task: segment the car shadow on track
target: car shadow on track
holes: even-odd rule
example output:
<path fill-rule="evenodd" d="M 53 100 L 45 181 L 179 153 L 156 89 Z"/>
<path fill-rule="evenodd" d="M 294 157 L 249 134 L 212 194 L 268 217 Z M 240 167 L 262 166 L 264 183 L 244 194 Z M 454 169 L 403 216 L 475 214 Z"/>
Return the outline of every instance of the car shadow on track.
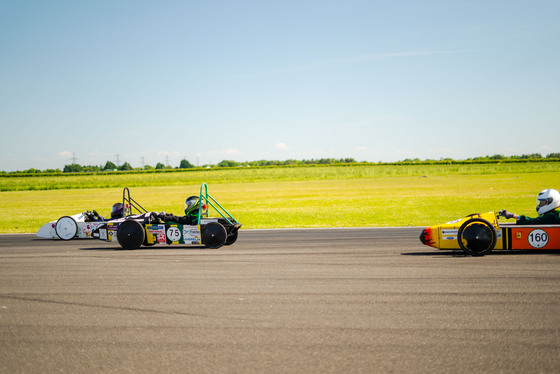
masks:
<path fill-rule="evenodd" d="M 124 249 L 120 247 L 99 247 L 83 248 L 79 248 L 79 250 L 86 251 L 109 251 L 124 252 L 147 251 L 157 251 L 173 249 L 174 250 L 212 250 L 202 245 L 200 246 L 194 246 L 190 245 L 188 246 L 163 246 L 155 247 L 145 246 L 135 249 L 130 250 Z"/>
<path fill-rule="evenodd" d="M 551 254 L 558 255 L 560 254 L 560 250 L 498 250 L 484 256 L 491 256 L 514 255 L 536 255 Z M 459 250 L 444 250 L 440 251 L 418 252 L 409 252 L 401 253 L 401 255 L 406 256 L 426 256 L 449 257 L 472 257 Z"/>

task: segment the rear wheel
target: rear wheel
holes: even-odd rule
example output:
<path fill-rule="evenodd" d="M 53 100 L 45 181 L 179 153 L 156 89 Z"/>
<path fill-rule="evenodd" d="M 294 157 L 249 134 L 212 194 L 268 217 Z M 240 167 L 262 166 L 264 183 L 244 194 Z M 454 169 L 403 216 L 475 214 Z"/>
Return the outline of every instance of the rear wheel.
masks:
<path fill-rule="evenodd" d="M 495 246 L 497 239 L 496 231 L 492 225 L 486 220 L 479 218 L 472 218 L 461 225 L 458 231 L 458 243 L 460 247 L 466 254 L 474 256 L 483 256 L 490 253 Z"/>
<path fill-rule="evenodd" d="M 141 223 L 133 220 L 127 220 L 120 224 L 117 230 L 117 237 L 118 241 L 122 248 L 130 250 L 139 248 L 143 243 L 145 239 L 145 231 Z"/>
<path fill-rule="evenodd" d="M 70 240 L 74 238 L 77 234 L 78 230 L 78 225 L 76 221 L 72 217 L 68 216 L 63 216 L 57 220 L 55 227 L 56 234 L 60 239 L 65 240 Z"/>
<path fill-rule="evenodd" d="M 224 226 L 217 222 L 210 222 L 201 228 L 201 236 L 202 242 L 206 247 L 214 249 L 219 248 L 226 243 L 227 237 L 227 232 Z"/>

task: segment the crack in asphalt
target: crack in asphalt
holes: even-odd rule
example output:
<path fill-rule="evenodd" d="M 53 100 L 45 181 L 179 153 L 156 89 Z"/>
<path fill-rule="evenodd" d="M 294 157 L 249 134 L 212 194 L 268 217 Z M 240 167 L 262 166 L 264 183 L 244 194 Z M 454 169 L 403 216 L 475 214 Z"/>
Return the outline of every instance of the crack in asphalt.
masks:
<path fill-rule="evenodd" d="M 0 298 L 6 299 L 35 302 L 64 305 L 97 308 L 112 310 L 129 311 L 147 313 L 153 313 L 171 315 L 179 315 L 195 317 L 211 318 L 222 319 L 247 321 L 250 319 L 242 318 L 237 318 L 229 316 L 216 316 L 205 314 L 190 313 L 177 311 L 167 311 L 155 309 L 116 306 L 100 305 L 73 302 L 61 301 L 29 297 L 16 296 L 4 295 L 0 295 Z"/>

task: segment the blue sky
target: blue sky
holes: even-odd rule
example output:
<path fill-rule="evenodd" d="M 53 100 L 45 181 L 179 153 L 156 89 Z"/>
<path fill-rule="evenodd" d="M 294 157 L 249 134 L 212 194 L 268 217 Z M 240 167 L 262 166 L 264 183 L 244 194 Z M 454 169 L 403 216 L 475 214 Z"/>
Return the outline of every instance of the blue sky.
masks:
<path fill-rule="evenodd" d="M 347 0 L 335 1 L 277 0 L 265 1 L 118 1 L 20 1 L 0 0 L 0 119 L 2 128 L 0 170 L 61 168 L 75 157 L 80 165 L 98 165 L 118 159 L 136 166 L 168 162 L 175 167 L 183 157 L 195 164 L 217 163 L 225 159 L 239 161 L 353 157 L 359 161 L 395 161 L 407 158 L 434 159 L 449 157 L 457 159 L 488 155 L 560 152 L 560 4 L 557 0 L 507 1 L 406 1 Z"/>

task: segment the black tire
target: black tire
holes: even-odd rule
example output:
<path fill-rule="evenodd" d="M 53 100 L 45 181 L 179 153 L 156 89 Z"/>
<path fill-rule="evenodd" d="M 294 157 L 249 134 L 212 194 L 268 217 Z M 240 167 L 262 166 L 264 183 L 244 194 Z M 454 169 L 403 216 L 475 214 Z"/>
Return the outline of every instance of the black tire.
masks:
<path fill-rule="evenodd" d="M 488 221 L 481 218 L 472 218 L 462 224 L 458 231 L 457 239 L 460 247 L 466 254 L 473 256 L 483 256 L 490 253 L 496 245 L 497 237 L 495 229 Z"/>
<path fill-rule="evenodd" d="M 139 248 L 144 242 L 145 238 L 145 231 L 141 223 L 134 220 L 126 220 L 120 224 L 117 230 L 117 238 L 119 243 L 123 249 L 131 250 Z"/>
<path fill-rule="evenodd" d="M 224 226 L 217 222 L 211 222 L 201 227 L 201 235 L 202 243 L 207 247 L 213 249 L 219 248 L 225 244 L 227 239 L 227 232 Z"/>
<path fill-rule="evenodd" d="M 63 216 L 57 220 L 55 227 L 55 232 L 58 237 L 63 240 L 71 240 L 77 235 L 78 231 L 78 225 L 76 221 L 72 217 L 68 216 Z"/>
<path fill-rule="evenodd" d="M 238 237 L 238 230 L 237 230 L 233 233 L 228 235 L 225 243 L 223 244 L 227 245 L 231 245 L 236 242 L 236 241 Z"/>

